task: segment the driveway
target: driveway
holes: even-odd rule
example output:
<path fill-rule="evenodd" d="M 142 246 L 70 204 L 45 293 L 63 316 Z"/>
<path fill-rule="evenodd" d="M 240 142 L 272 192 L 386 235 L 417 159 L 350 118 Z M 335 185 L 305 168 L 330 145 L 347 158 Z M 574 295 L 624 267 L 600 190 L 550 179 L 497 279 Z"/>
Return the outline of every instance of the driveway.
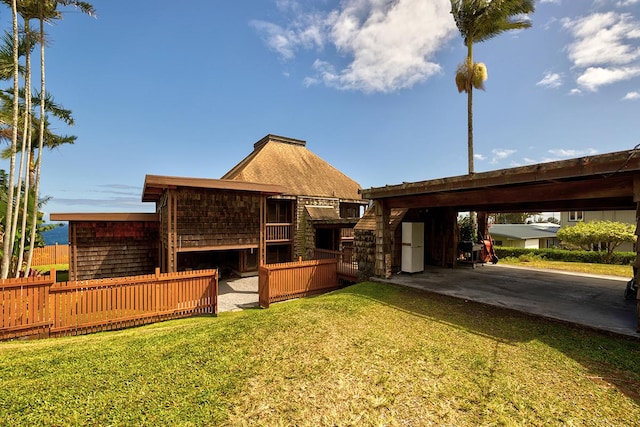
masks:
<path fill-rule="evenodd" d="M 245 308 L 258 307 L 258 276 L 252 276 L 254 277 L 234 278 L 224 280 L 220 280 L 218 286 L 218 311 L 220 312 L 241 310 Z"/>
<path fill-rule="evenodd" d="M 429 267 L 422 273 L 409 274 L 405 273 L 393 275 L 391 279 L 374 279 L 380 282 L 397 284 L 455 297 L 520 311 L 544 317 L 577 324 L 591 328 L 639 338 L 636 308 L 636 301 L 624 300 L 624 290 L 629 279 L 610 276 L 600 276 L 540 270 L 509 266 L 502 264 L 487 264 L 472 268 L 468 266 L 461 266 L 454 269 L 447 268 Z"/>

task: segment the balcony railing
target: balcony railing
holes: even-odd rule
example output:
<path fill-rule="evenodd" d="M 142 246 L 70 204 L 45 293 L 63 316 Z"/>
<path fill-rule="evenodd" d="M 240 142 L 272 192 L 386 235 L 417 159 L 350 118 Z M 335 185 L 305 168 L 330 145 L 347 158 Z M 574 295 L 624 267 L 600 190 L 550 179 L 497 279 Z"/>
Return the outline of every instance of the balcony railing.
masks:
<path fill-rule="evenodd" d="M 292 223 L 267 223 L 266 226 L 266 242 L 286 242 L 291 241 L 292 237 Z"/>

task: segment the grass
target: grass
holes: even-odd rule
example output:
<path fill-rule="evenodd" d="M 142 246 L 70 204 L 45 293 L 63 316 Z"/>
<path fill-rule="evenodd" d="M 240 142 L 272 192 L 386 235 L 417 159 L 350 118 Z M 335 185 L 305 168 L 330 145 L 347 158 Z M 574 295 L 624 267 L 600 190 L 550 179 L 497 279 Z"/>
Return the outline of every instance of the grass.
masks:
<path fill-rule="evenodd" d="M 126 425 L 155 426 L 258 425 L 271 426 L 366 425 L 413 426 L 440 425 L 635 425 L 640 417 L 640 347 L 636 341 L 596 333 L 492 307 L 390 285 L 362 283 L 326 295 L 272 305 L 268 310 L 257 309 L 160 323 L 122 331 L 47 340 L 0 343 L 0 425 Z"/>
<path fill-rule="evenodd" d="M 38 271 L 42 274 L 49 273 L 52 269 L 56 269 L 56 282 L 63 282 L 68 280 L 68 276 L 69 264 L 67 263 L 65 264 L 55 264 L 35 266 L 32 268 Z"/>
<path fill-rule="evenodd" d="M 616 276 L 630 278 L 633 276 L 633 271 L 631 266 L 603 264 L 589 263 L 582 263 L 544 260 L 540 257 L 522 257 L 518 258 L 509 257 L 500 259 L 499 263 L 534 268 L 568 271 L 591 274 Z"/>

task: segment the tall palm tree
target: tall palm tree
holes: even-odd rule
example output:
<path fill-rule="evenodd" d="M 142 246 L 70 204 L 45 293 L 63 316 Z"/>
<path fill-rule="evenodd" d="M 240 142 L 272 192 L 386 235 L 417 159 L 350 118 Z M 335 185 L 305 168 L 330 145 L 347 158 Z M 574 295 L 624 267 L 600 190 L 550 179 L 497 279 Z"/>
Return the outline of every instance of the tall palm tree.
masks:
<path fill-rule="evenodd" d="M 474 173 L 473 125 L 473 88 L 484 89 L 483 83 L 486 78 L 486 69 L 483 63 L 473 63 L 473 45 L 492 38 L 506 31 L 529 28 L 532 24 L 527 15 L 534 12 L 534 0 L 451 0 L 451 10 L 457 27 L 463 37 L 464 43 L 467 48 L 467 56 L 464 63 L 458 69 L 456 75 L 456 82 L 459 92 L 466 92 L 468 96 L 467 108 L 468 112 L 468 166 L 469 174 Z"/>
<path fill-rule="evenodd" d="M 38 157 L 36 162 L 36 166 L 34 190 L 36 197 L 39 197 L 40 179 L 40 175 L 43 150 L 45 133 L 46 113 L 46 109 L 45 60 L 45 40 L 44 23 L 61 18 L 62 14 L 58 9 L 59 6 L 71 6 L 90 16 L 95 17 L 96 15 L 94 7 L 89 2 L 74 0 L 34 0 L 39 4 L 38 16 L 40 27 L 40 66 L 41 82 L 40 123 L 40 127 L 38 149 Z M 30 249 L 27 261 L 26 269 L 28 270 L 31 264 L 33 251 Z M 32 227 L 31 243 L 35 241 L 36 228 Z M 37 210 L 34 210 L 32 222 L 34 225 L 37 220 Z"/>
<path fill-rule="evenodd" d="M 13 209 L 13 187 L 15 171 L 16 148 L 18 137 L 18 123 L 19 107 L 18 102 L 14 102 L 12 122 L 12 132 L 11 149 L 9 178 L 5 224 L 11 224 L 13 219 L 12 217 Z M 12 14 L 13 48 L 13 81 L 14 99 L 18 100 L 19 80 L 19 63 L 18 52 L 19 40 L 17 10 L 17 0 L 12 0 L 11 6 Z M 3 241 L 3 253 L 2 264 L 0 267 L 0 277 L 5 280 L 8 276 L 11 256 L 11 248 L 13 240 L 4 236 Z"/>

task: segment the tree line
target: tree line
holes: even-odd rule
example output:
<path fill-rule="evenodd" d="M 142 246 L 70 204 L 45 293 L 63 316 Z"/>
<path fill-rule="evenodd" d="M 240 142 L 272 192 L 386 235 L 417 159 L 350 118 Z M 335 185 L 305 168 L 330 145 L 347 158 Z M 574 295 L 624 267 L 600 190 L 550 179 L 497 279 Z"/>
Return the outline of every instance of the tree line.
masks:
<path fill-rule="evenodd" d="M 0 138 L 10 146 L 2 152 L 2 157 L 9 160 L 9 171 L 0 170 L 0 220 L 2 243 L 1 279 L 31 271 L 32 248 L 42 243 L 38 232 L 42 225 L 42 215 L 39 209 L 46 200 L 40 197 L 41 169 L 44 150 L 75 142 L 76 137 L 71 135 L 58 135 L 50 131 L 50 116 L 70 126 L 74 124 L 71 111 L 57 104 L 46 90 L 45 57 L 47 38 L 44 25 L 61 20 L 66 6 L 93 17 L 97 16 L 91 3 L 74 0 L 0 0 L 10 9 L 12 22 L 11 31 L 4 34 L 0 43 L 0 80 L 10 82 L 8 88 L 0 89 Z M 38 47 L 40 83 L 38 89 L 32 87 L 33 60 L 32 56 Z"/>

